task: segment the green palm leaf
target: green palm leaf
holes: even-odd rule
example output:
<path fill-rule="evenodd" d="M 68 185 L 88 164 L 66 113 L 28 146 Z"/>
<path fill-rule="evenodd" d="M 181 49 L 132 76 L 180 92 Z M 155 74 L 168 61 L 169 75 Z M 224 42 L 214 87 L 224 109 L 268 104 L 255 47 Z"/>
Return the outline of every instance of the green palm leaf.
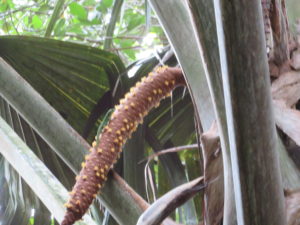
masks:
<path fill-rule="evenodd" d="M 58 221 L 62 220 L 64 213 L 63 202 L 68 198 L 68 194 L 66 190 L 62 185 L 48 170 L 45 166 L 25 144 L 4 120 L 0 117 L 0 141 L 1 139 L 0 151 L 7 160 L 6 164 L 10 163 L 16 170 L 37 195 L 48 207 Z M 23 217 L 18 216 L 22 213 L 20 212 L 16 212 L 16 216 L 12 219 L 11 224 L 28 224 L 29 217 L 26 213 Z M 80 224 L 94 224 L 87 215 L 84 223 L 77 223 Z M 17 210 L 23 211 L 27 207 L 16 205 Z M 16 179 L 12 177 L 13 181 L 21 182 L 21 179 Z M 26 198 L 25 198 L 23 204 L 26 204 Z M 24 194 L 28 195 L 25 189 Z M 20 204 L 20 201 L 15 202 Z M 12 191 L 16 193 L 16 190 Z M 9 174 L 12 175 L 11 171 Z"/>
<path fill-rule="evenodd" d="M 123 73 L 125 68 L 120 59 L 116 55 L 94 48 L 82 45 L 49 39 L 33 37 L 17 36 L 2 36 L 0 39 L 0 56 L 13 66 L 70 124 L 78 131 L 82 133 L 86 120 L 88 119 L 90 112 L 106 91 L 113 88 L 119 76 Z"/>

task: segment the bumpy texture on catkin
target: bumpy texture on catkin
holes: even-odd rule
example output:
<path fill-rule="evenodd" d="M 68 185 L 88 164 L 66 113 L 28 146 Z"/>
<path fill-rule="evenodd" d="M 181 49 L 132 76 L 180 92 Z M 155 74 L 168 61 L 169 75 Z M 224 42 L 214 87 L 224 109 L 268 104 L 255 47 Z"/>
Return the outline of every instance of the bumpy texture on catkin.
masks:
<path fill-rule="evenodd" d="M 142 123 L 143 119 L 154 106 L 158 106 L 160 100 L 169 95 L 172 90 L 177 86 L 185 84 L 181 69 L 175 68 L 160 67 L 155 72 L 151 72 L 147 77 L 142 78 L 141 82 L 138 82 L 135 87 L 131 88 L 130 92 L 126 94 L 124 99 L 120 100 L 120 104 L 116 106 L 115 110 L 108 124 L 103 130 L 99 137 L 98 144 L 94 142 L 89 155 L 86 156 L 86 161 L 82 163 L 82 169 L 79 175 L 76 183 L 72 190 L 70 200 L 66 205 L 67 209 L 62 225 L 71 225 L 76 221 L 82 218 L 92 202 L 100 188 L 102 187 L 107 178 L 107 174 L 109 170 L 118 158 L 122 150 L 122 146 L 136 129 L 139 123 Z"/>

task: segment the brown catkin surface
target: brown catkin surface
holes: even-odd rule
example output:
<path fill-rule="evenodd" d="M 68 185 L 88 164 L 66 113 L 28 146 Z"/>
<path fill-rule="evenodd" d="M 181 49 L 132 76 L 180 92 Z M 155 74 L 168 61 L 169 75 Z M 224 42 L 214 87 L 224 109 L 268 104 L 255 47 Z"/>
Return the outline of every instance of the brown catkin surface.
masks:
<path fill-rule="evenodd" d="M 120 100 L 120 104 L 116 106 L 114 111 L 108 124 L 103 130 L 99 137 L 98 145 L 94 142 L 89 154 L 86 157 L 86 161 L 82 163 L 82 169 L 72 190 L 70 199 L 66 205 L 67 211 L 61 225 L 71 225 L 78 220 L 82 218 L 100 189 L 106 181 L 108 172 L 120 155 L 123 145 L 126 141 L 136 129 L 139 123 L 142 123 L 143 119 L 154 106 L 158 106 L 160 101 L 164 98 L 169 95 L 172 90 L 177 86 L 185 84 L 181 69 L 177 68 L 160 67 L 154 72 L 150 73 L 139 82 L 126 94 L 124 99 Z"/>

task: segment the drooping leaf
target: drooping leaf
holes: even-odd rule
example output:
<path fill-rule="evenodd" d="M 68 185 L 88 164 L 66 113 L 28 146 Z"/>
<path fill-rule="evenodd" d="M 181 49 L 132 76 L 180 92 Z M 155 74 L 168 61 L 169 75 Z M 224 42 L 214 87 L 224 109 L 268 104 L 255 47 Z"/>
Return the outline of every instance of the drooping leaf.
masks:
<path fill-rule="evenodd" d="M 161 223 L 169 214 L 179 206 L 180 206 L 197 193 L 203 189 L 204 189 L 205 185 L 203 181 L 203 176 L 188 183 L 182 185 L 172 190 L 160 198 L 156 201 L 142 214 L 137 223 L 137 225 L 157 225 Z"/>

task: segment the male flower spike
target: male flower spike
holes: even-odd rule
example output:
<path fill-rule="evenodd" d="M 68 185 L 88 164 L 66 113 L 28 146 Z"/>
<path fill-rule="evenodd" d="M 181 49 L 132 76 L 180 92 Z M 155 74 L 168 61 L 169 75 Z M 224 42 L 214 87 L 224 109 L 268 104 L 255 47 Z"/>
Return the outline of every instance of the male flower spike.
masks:
<path fill-rule="evenodd" d="M 107 125 L 98 138 L 98 142 L 94 141 L 89 153 L 82 164 L 82 169 L 70 194 L 71 196 L 66 206 L 67 210 L 61 225 L 71 225 L 81 218 L 85 214 L 96 195 L 107 179 L 107 174 L 109 170 L 117 160 L 120 155 L 123 146 L 126 141 L 137 128 L 138 124 L 143 122 L 143 119 L 153 107 L 158 106 L 161 100 L 169 95 L 174 88 L 185 84 L 184 78 L 180 68 L 169 68 L 164 66 L 159 68 L 154 72 L 149 73 L 148 77 L 143 77 L 125 96 L 116 107 Z"/>

